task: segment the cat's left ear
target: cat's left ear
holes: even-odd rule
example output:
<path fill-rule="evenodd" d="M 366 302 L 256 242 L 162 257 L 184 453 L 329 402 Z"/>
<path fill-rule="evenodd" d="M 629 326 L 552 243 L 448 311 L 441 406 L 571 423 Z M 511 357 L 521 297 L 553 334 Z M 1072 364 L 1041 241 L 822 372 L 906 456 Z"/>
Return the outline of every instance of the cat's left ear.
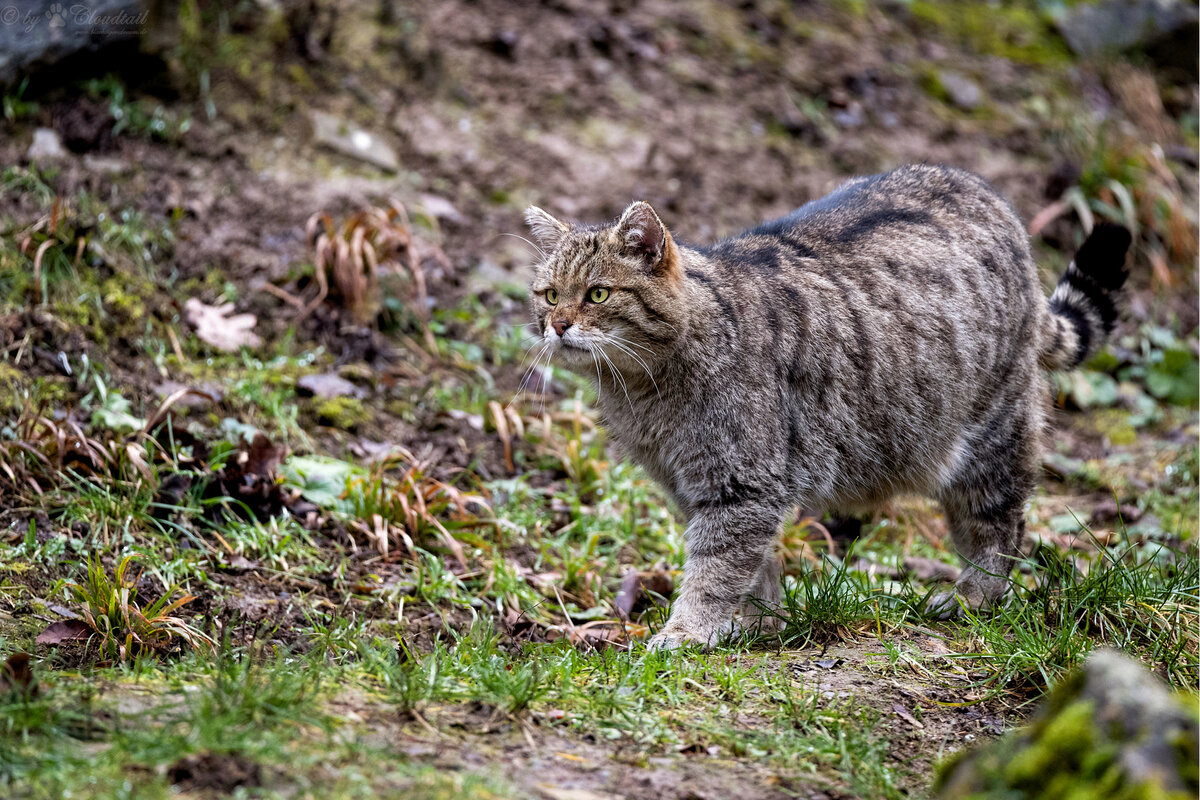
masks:
<path fill-rule="evenodd" d="M 625 210 L 617 225 L 616 233 L 627 254 L 635 257 L 644 263 L 646 267 L 656 272 L 668 272 L 674 270 L 677 254 L 675 245 L 667 229 L 651 206 L 643 201 L 636 201 Z"/>

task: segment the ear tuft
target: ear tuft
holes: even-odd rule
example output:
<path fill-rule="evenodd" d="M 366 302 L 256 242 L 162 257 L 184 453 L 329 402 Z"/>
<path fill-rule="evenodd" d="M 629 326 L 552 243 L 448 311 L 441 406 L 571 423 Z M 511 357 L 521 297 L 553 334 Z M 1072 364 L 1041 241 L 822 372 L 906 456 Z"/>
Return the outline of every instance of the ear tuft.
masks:
<path fill-rule="evenodd" d="M 673 249 L 670 235 L 653 208 L 645 201 L 637 201 L 630 205 L 623 214 L 617 225 L 617 234 L 627 253 L 642 260 L 649 269 L 657 269 L 665 262 L 670 260 Z"/>
<path fill-rule="evenodd" d="M 525 219 L 534 237 L 542 248 L 548 251 L 555 250 L 564 235 L 569 231 L 569 227 L 541 208 L 534 206 L 526 208 Z"/>

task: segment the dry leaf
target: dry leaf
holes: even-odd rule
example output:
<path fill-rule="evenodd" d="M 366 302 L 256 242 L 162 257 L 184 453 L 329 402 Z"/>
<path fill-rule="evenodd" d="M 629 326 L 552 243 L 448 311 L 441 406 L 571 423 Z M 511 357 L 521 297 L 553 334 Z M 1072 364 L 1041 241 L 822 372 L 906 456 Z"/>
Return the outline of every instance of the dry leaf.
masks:
<path fill-rule="evenodd" d="M 935 559 L 919 557 L 906 557 L 903 561 L 904 569 L 920 580 L 926 581 L 935 580 L 953 581 L 957 579 L 960 573 L 960 568 Z"/>
<path fill-rule="evenodd" d="M 620 618 L 627 621 L 635 614 L 653 605 L 664 605 L 664 598 L 670 597 L 674 589 L 674 583 L 670 575 L 663 570 L 641 571 L 631 568 L 623 578 L 621 588 L 614 599 L 614 604 Z"/>
<path fill-rule="evenodd" d="M 906 709 L 900 703 L 894 703 L 892 709 L 895 714 L 915 728 L 922 729 L 926 726 L 918 720 Z"/>
<path fill-rule="evenodd" d="M 53 623 L 37 636 L 35 642 L 37 644 L 56 645 L 64 642 L 84 640 L 90 636 L 93 630 L 80 620 L 66 620 Z"/>
<path fill-rule="evenodd" d="M 16 652 L 10 656 L 4 664 L 0 665 L 0 695 L 7 693 L 12 693 L 28 697 L 37 696 L 39 687 L 34 677 L 30 664 L 30 657 L 28 653 Z"/>
<path fill-rule="evenodd" d="M 185 305 L 185 314 L 189 322 L 195 327 L 197 336 L 206 343 L 221 351 L 232 352 L 242 347 L 258 347 L 262 342 L 261 338 L 252 331 L 258 319 L 252 314 L 233 314 L 234 303 L 226 303 L 219 306 L 210 306 L 195 298 L 190 298 Z"/>

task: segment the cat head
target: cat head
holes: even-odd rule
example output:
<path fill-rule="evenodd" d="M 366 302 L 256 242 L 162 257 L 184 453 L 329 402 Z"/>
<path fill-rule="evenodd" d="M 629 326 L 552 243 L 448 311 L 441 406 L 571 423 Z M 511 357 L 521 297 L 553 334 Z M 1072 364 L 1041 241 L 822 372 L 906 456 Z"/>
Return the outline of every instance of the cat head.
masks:
<path fill-rule="evenodd" d="M 684 327 L 685 311 L 681 298 L 682 272 L 679 249 L 651 205 L 638 201 L 629 206 L 615 224 L 604 226 L 580 226 L 564 223 L 538 207 L 529 207 L 525 218 L 543 254 L 531 284 L 531 312 L 540 339 L 564 366 L 586 373 L 609 362 L 623 372 L 641 373 L 644 366 L 662 356 Z"/>

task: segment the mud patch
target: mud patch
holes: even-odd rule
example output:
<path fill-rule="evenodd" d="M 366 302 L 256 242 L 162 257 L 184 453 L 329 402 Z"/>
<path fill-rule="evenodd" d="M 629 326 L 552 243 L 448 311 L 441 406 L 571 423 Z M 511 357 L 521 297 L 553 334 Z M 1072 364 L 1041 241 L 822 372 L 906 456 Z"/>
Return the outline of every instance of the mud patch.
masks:
<path fill-rule="evenodd" d="M 252 788 L 262 786 L 263 770 L 259 764 L 239 754 L 205 752 L 181 758 L 169 767 L 166 775 L 173 786 L 184 791 L 210 791 L 228 793 L 240 787 Z"/>

